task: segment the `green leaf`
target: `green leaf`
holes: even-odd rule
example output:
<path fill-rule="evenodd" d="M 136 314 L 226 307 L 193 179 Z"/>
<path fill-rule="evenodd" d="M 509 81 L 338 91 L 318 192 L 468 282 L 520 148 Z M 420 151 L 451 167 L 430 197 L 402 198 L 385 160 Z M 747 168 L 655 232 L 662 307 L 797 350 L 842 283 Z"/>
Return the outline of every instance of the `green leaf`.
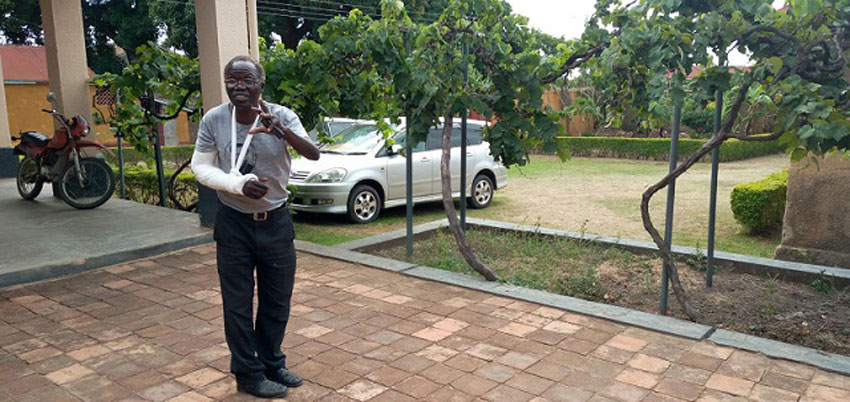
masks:
<path fill-rule="evenodd" d="M 778 73 L 783 66 L 783 62 L 781 58 L 775 56 L 767 59 L 765 63 L 769 71 L 774 75 Z"/>

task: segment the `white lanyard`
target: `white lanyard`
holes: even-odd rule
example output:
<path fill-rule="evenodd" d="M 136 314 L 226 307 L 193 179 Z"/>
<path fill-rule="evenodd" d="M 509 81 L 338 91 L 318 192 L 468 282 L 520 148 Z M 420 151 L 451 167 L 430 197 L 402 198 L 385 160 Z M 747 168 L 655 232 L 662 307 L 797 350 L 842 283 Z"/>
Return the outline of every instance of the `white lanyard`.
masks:
<path fill-rule="evenodd" d="M 232 112 L 231 121 L 231 174 L 240 175 L 239 170 L 243 163 L 252 139 L 253 135 L 250 131 L 257 127 L 260 115 L 258 114 L 247 135 L 238 158 L 238 160 L 236 159 L 237 139 L 237 132 L 236 109 L 234 105 Z"/>

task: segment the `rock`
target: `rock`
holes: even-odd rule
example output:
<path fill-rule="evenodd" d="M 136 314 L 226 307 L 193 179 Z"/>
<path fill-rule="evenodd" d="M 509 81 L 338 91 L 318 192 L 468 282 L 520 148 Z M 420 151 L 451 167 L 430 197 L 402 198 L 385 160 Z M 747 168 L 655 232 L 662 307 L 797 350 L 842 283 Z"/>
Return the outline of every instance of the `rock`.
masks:
<path fill-rule="evenodd" d="M 792 163 L 789 173 L 786 210 L 783 226 L 782 241 L 776 252 L 776 259 L 787 260 L 839 267 L 850 268 L 850 203 L 846 200 L 850 191 L 850 161 L 843 159 L 840 153 L 823 158 L 818 158 L 817 164 L 806 159 Z"/>

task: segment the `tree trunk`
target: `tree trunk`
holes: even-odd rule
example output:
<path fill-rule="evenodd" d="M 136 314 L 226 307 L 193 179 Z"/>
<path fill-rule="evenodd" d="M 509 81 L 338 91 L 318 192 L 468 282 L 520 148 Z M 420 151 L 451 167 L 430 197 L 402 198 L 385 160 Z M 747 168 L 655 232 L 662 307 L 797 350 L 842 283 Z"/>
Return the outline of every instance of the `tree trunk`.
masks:
<path fill-rule="evenodd" d="M 457 244 L 459 251 L 470 266 L 489 281 L 496 281 L 498 278 L 493 271 L 482 262 L 481 262 L 468 245 L 465 234 L 461 227 L 453 201 L 452 195 L 450 169 L 451 147 L 451 138 L 453 121 L 453 117 L 450 112 L 446 112 L 444 119 L 444 126 L 442 140 L 442 152 L 440 169 L 443 205 L 448 219 L 449 225 Z M 462 200 L 459 202 L 464 202 L 467 200 Z"/>
<path fill-rule="evenodd" d="M 729 111 L 726 122 L 722 126 L 719 132 L 696 151 L 693 155 L 658 182 L 647 189 L 643 194 L 641 204 L 641 215 L 644 226 L 658 248 L 663 259 L 667 264 L 670 270 L 670 278 L 676 298 L 682 306 L 687 316 L 693 321 L 699 321 L 699 315 L 697 311 L 691 304 L 679 279 L 678 273 L 671 251 L 652 222 L 649 211 L 649 204 L 653 195 L 667 186 L 715 148 L 719 147 L 726 139 L 735 138 L 745 141 L 766 141 L 778 138 L 782 132 L 774 133 L 773 135 L 759 138 L 749 138 L 745 135 L 741 136 L 730 134 L 734 127 L 752 82 L 752 74 L 750 80 L 741 86 L 736 99 Z M 662 310 L 661 314 L 667 314 L 667 310 Z"/>
<path fill-rule="evenodd" d="M 670 271 L 670 279 L 675 296 L 689 318 L 693 321 L 699 321 L 699 315 L 697 311 L 691 304 L 681 283 L 672 253 L 657 230 L 652 222 L 649 210 L 650 201 L 653 195 L 667 186 L 706 155 L 728 138 L 727 136 L 715 136 L 707 142 L 693 155 L 657 183 L 650 187 L 643 193 L 641 205 L 641 214 L 644 226 L 658 248 Z M 664 309 L 659 312 L 666 315 L 668 310 Z"/>
<path fill-rule="evenodd" d="M 281 35 L 281 41 L 287 49 L 295 50 L 307 33 L 311 30 L 312 24 L 310 21 L 304 20 L 299 26 L 299 21 L 294 18 L 288 18 L 286 21 L 286 30 Z"/>

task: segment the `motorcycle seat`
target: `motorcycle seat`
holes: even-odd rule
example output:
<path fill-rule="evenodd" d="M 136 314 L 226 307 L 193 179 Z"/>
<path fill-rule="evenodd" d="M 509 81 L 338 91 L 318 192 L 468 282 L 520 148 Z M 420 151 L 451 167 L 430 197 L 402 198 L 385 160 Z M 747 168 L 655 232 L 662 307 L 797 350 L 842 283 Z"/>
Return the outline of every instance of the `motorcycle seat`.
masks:
<path fill-rule="evenodd" d="M 37 132 L 32 131 L 28 132 L 21 133 L 21 143 L 31 144 L 40 147 L 46 147 L 50 140 L 51 139 L 44 134 Z"/>

